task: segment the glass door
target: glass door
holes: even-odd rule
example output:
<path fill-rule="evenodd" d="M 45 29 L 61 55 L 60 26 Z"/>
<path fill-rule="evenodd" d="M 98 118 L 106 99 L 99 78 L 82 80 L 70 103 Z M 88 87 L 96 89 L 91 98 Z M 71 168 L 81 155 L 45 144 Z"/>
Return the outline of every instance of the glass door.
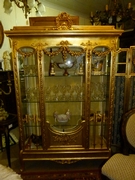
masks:
<path fill-rule="evenodd" d="M 25 149 L 29 149 L 31 150 L 38 149 L 42 149 L 42 144 L 41 127 L 41 123 L 39 103 L 39 90 L 38 71 L 38 66 L 36 52 L 32 47 L 23 47 L 18 50 L 18 60 L 19 70 L 20 86 L 21 98 L 22 120 L 23 126 L 24 144 Z"/>
<path fill-rule="evenodd" d="M 92 149 L 103 149 L 107 148 L 108 129 L 109 127 L 109 120 L 108 116 L 109 112 L 109 106 L 110 78 L 110 71 L 111 57 L 111 53 L 108 47 L 103 46 L 99 46 L 94 48 L 92 52 L 91 69 L 91 81 L 90 85 L 91 93 L 90 115 L 90 126 L 89 137 L 90 135 L 89 144 L 89 148 Z"/>
<path fill-rule="evenodd" d="M 82 49 L 78 47 L 65 47 L 68 49 L 65 49 L 61 47 L 51 47 L 44 50 L 45 57 L 44 60 L 44 72 L 45 94 L 45 103 L 46 121 L 49 122 L 50 126 L 54 131 L 63 132 L 70 132 L 77 128 L 81 122 L 84 116 L 84 84 L 85 70 L 84 53 L 83 49 Z M 49 56 L 47 55 L 50 54 Z"/>

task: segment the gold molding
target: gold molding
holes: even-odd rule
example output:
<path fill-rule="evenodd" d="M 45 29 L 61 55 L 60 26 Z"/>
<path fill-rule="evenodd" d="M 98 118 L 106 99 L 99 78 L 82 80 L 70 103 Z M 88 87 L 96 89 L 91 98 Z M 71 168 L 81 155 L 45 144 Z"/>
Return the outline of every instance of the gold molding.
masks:
<path fill-rule="evenodd" d="M 53 160 L 57 163 L 62 164 L 70 164 L 75 163 L 80 160 L 68 159 L 69 160 L 64 159 L 66 160 Z"/>
<path fill-rule="evenodd" d="M 58 45 L 57 43 L 58 47 L 60 44 L 61 46 L 57 48 L 59 49 L 55 51 L 48 51 L 44 49 L 43 50 L 44 54 L 48 55 L 49 56 L 55 56 L 61 53 L 63 58 L 63 60 L 64 62 L 67 58 L 67 54 L 70 54 L 72 56 L 78 56 L 82 55 L 85 51 L 83 48 L 81 51 L 74 51 L 70 50 L 69 46 L 67 45 L 73 45 L 67 41 L 61 41 Z"/>
<path fill-rule="evenodd" d="M 73 143 L 74 142 L 75 143 L 77 139 L 78 135 L 71 135 L 67 134 L 57 135 L 55 134 L 53 137 L 55 142 L 64 143 L 66 146 L 66 144 L 70 144 L 72 142 Z"/>

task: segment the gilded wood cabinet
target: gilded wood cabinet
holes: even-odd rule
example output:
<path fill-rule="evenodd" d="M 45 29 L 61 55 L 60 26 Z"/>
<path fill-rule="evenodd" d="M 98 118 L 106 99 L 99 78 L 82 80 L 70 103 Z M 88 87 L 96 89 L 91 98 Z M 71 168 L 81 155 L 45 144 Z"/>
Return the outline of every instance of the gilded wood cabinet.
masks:
<path fill-rule="evenodd" d="M 114 102 L 116 62 L 116 51 L 118 47 L 118 38 L 123 31 L 117 30 L 112 26 L 91 26 L 73 25 L 69 15 L 68 17 L 66 13 L 60 15 L 60 22 L 58 17 L 55 26 L 37 26 L 15 27 L 11 30 L 5 32 L 7 36 L 11 39 L 12 45 L 12 56 L 17 104 L 20 138 L 20 155 L 22 166 L 24 161 L 33 160 L 52 160 L 61 163 L 72 163 L 79 160 L 90 159 L 107 159 L 110 155 L 111 134 L 114 108 Z"/>

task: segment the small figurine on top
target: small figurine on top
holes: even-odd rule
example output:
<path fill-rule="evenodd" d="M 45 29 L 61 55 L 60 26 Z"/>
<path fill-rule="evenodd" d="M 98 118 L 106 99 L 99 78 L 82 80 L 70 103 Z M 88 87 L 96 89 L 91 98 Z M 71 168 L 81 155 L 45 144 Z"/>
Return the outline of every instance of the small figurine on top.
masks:
<path fill-rule="evenodd" d="M 5 72 L 6 71 L 11 70 L 11 58 L 9 52 L 10 51 L 6 51 L 3 53 L 4 67 Z"/>

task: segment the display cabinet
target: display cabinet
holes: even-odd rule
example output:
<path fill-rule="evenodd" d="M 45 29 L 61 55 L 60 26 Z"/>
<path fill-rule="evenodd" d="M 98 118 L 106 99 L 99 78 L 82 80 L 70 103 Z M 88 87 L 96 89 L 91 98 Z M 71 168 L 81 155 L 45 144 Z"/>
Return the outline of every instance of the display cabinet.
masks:
<path fill-rule="evenodd" d="M 20 157 L 22 164 L 22 168 L 25 161 L 34 160 L 51 160 L 60 163 L 72 163 L 80 160 L 91 159 L 107 159 L 110 155 L 111 137 L 114 107 L 115 91 L 116 55 L 116 51 L 118 47 L 118 37 L 122 34 L 123 30 L 117 30 L 112 26 L 91 26 L 73 25 L 70 16 L 66 13 L 61 13 L 56 19 L 56 26 L 37 26 L 15 27 L 11 30 L 5 32 L 10 39 L 12 44 L 12 57 L 17 104 L 20 139 Z"/>

